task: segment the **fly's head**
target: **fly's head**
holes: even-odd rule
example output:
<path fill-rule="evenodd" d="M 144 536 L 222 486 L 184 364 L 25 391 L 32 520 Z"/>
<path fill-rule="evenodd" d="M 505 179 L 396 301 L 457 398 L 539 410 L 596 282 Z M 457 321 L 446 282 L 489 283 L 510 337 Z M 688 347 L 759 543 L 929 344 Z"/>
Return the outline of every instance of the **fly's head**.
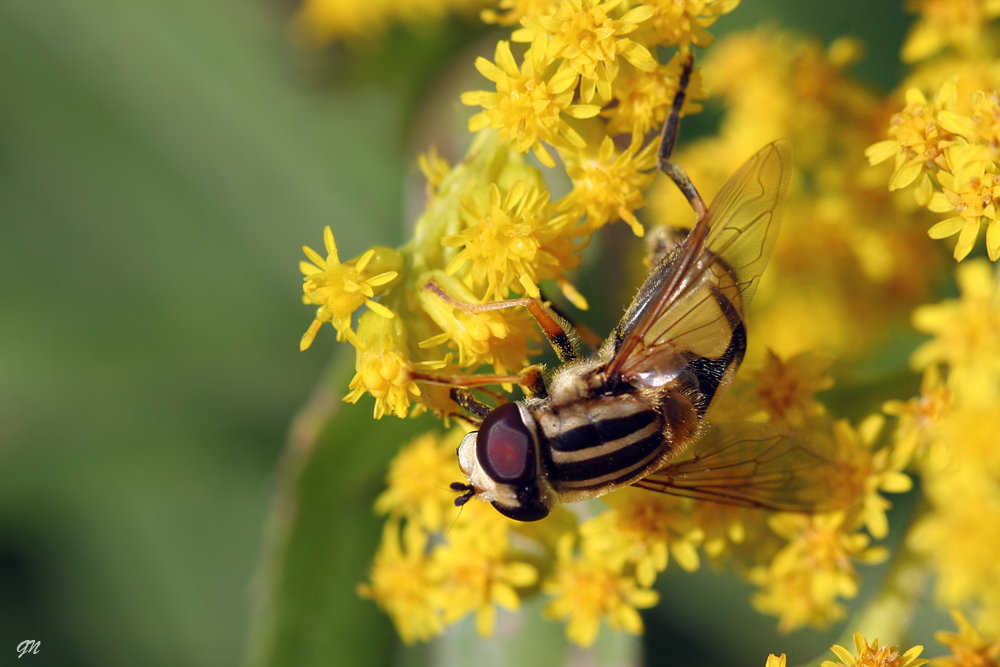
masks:
<path fill-rule="evenodd" d="M 543 488 L 544 483 L 540 471 L 535 421 L 526 407 L 522 403 L 514 402 L 505 404 L 493 410 L 485 417 L 479 431 L 467 434 L 458 448 L 459 466 L 468 479 L 468 484 L 452 483 L 451 488 L 462 493 L 455 501 L 456 505 L 462 506 L 475 494 L 490 502 L 502 514 L 512 519 L 522 521 L 537 521 L 548 515 L 551 505 Z"/>

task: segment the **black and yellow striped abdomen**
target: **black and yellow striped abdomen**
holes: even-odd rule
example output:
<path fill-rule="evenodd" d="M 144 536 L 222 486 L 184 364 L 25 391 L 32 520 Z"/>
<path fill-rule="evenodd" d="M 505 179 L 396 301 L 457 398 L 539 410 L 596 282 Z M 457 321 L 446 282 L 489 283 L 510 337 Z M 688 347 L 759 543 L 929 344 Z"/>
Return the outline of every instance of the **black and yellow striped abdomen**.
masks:
<path fill-rule="evenodd" d="M 656 463 L 668 444 L 664 438 L 664 422 L 661 414 L 638 396 L 627 393 L 618 395 L 585 398 L 562 405 L 550 405 L 534 414 L 538 424 L 540 452 L 549 482 L 558 493 L 599 492 L 626 483 L 643 474 L 649 466 Z"/>

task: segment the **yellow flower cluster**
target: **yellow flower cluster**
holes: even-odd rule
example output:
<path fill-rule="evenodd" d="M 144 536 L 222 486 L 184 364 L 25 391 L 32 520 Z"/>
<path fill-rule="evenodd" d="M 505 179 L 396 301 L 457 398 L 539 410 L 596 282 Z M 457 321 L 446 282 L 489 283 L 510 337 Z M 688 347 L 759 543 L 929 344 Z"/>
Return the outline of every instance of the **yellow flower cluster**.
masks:
<path fill-rule="evenodd" d="M 778 246 L 755 298 L 746 368 L 709 418 L 766 422 L 787 427 L 837 453 L 839 484 L 829 510 L 807 515 L 749 509 L 626 489 L 579 507 L 559 508 L 538 524 L 513 523 L 473 498 L 454 524 L 455 448 L 463 433 L 422 436 L 399 452 L 375 508 L 389 519 L 363 593 L 389 613 L 405 642 L 429 640 L 471 613 L 481 635 L 493 632 L 498 607 L 514 611 L 527 596 L 547 596 L 546 616 L 564 622 L 569 640 L 586 647 L 603 625 L 637 634 L 644 628 L 639 611 L 658 603 L 654 583 L 671 562 L 689 572 L 706 560 L 732 570 L 758 587 L 750 602 L 784 631 L 825 626 L 846 614 L 842 602 L 859 594 L 858 565 L 882 562 L 891 554 L 876 543 L 890 533 L 888 494 L 910 492 L 915 471 L 928 505 L 903 540 L 937 574 L 938 598 L 947 605 L 973 605 L 983 636 L 957 615 L 960 633 L 941 640 L 956 654 L 951 667 L 973 654 L 996 657 L 1000 607 L 1000 444 L 995 426 L 1000 409 L 1000 282 L 985 259 L 966 262 L 956 272 L 961 298 L 928 306 L 947 260 L 918 224 L 936 213 L 956 213 L 931 227 L 932 238 L 959 235 L 955 257 L 968 256 L 984 221 L 989 258 L 1000 256 L 1000 224 L 994 199 L 1000 195 L 1000 107 L 993 55 L 971 46 L 968 35 L 991 33 L 996 0 L 927 0 L 913 5 L 922 15 L 903 52 L 913 62 L 942 50 L 954 67 L 928 60 L 898 95 L 900 112 L 888 119 L 886 103 L 846 73 L 861 51 L 856 41 L 841 38 L 828 46 L 773 31 L 736 34 L 716 46 L 693 77 L 685 112 L 697 111 L 703 83 L 727 106 L 718 135 L 691 143 L 674 155 L 707 199 L 766 141 L 790 135 L 796 149 L 795 171 Z M 428 202 L 406 247 L 374 248 L 342 264 L 329 228 L 324 235 L 326 257 L 306 248 L 304 301 L 318 309 L 301 345 L 306 349 L 326 321 L 356 350 L 356 372 L 346 401 L 375 398 L 375 415 L 413 416 L 427 409 L 446 417 L 460 412 L 445 386 L 422 381 L 422 373 L 458 378 L 481 372 L 499 375 L 507 391 L 540 345 L 536 327 L 522 308 L 479 311 L 461 306 L 527 295 L 541 299 L 556 289 L 573 305 L 587 306 L 569 279 L 593 233 L 620 219 L 641 236 L 640 210 L 654 178 L 656 140 L 649 137 L 666 119 L 687 49 L 711 42 L 706 27 L 737 4 L 730 0 L 503 0 L 482 19 L 516 29 L 475 67 L 491 84 L 462 96 L 463 103 L 481 108 L 469 122 L 475 137 L 467 155 L 453 167 L 432 149 L 419 161 L 427 180 Z M 912 355 L 911 366 L 924 374 L 919 397 L 903 401 L 852 390 L 887 369 L 874 363 L 910 329 L 932 337 Z M 855 655 L 838 646 L 833 650 L 844 667 L 919 667 L 920 646 L 904 652 L 855 635 Z M 690 226 L 690 206 L 670 183 L 650 190 L 651 219 L 675 229 Z M 570 190 L 556 199 L 546 183 L 560 163 Z M 849 411 L 826 398 L 845 384 L 840 394 L 857 393 Z M 913 186 L 918 207 L 892 191 Z M 659 62 L 660 47 L 678 47 L 667 63 Z M 768 667 L 784 667 L 784 657 L 770 656 Z"/>
<path fill-rule="evenodd" d="M 430 23 L 452 12 L 472 14 L 487 4 L 487 0 L 303 0 L 302 4 L 294 18 L 292 25 L 294 35 L 302 43 L 312 46 L 322 46 L 333 41 L 368 42 L 380 36 L 398 23 L 413 24 Z"/>
<path fill-rule="evenodd" d="M 996 211 L 1000 190 L 1000 154 L 996 148 L 1000 139 L 1000 100 L 996 92 L 1000 79 L 997 74 L 995 45 L 1000 34 L 989 21 L 1000 16 L 1000 4 L 994 0 L 970 0 L 962 3 L 949 0 L 923 0 L 912 5 L 921 14 L 903 47 L 903 60 L 919 64 L 905 93 L 905 106 L 890 119 L 889 135 L 893 138 L 873 144 L 866 152 L 873 165 L 893 158 L 895 167 L 888 185 L 892 191 L 912 185 L 916 202 L 935 213 L 953 213 L 927 230 L 931 238 L 941 239 L 959 235 L 953 251 L 956 260 L 963 260 L 974 248 L 981 225 L 986 224 L 986 247 L 991 261 L 1000 258 L 1000 224 Z"/>
<path fill-rule="evenodd" d="M 542 297 L 541 284 L 551 283 L 577 308 L 588 306 L 566 275 L 579 265 L 580 254 L 594 233 L 607 224 L 623 219 L 638 236 L 644 229 L 633 212 L 646 204 L 642 193 L 654 179 L 656 140 L 646 136 L 665 120 L 681 75 L 680 53 L 663 65 L 654 56 L 656 47 L 708 43 L 704 28 L 736 3 L 722 0 L 690 0 L 681 6 L 667 0 L 633 3 L 620 0 L 563 0 L 557 3 L 502 5 L 508 18 L 516 12 L 521 27 L 512 33 L 512 41 L 531 43 L 522 56 L 516 59 L 507 40 L 497 44 L 494 62 L 479 57 L 475 67 L 495 85 L 495 90 L 464 93 L 463 102 L 484 108 L 470 120 L 470 130 L 477 133 L 465 160 L 451 168 L 433 149 L 419 161 L 428 181 L 428 201 L 411 243 L 400 249 L 374 248 L 342 264 L 331 231 L 325 231 L 326 258 L 306 247 L 304 301 L 319 307 L 314 321 L 301 341 L 306 350 L 326 321 L 357 350 L 356 373 L 345 401 L 356 402 L 368 393 L 375 398 L 375 417 L 417 415 L 426 409 L 445 416 L 459 411 L 445 387 L 418 383 L 413 376 L 432 371 L 444 376 L 487 370 L 508 378 L 527 366 L 539 333 L 522 308 L 475 312 L 455 304 L 478 304 L 519 296 Z M 524 158 L 529 149 L 548 167 L 556 166 L 550 148 L 558 153 L 573 188 L 567 195 L 553 202 L 542 171 Z M 631 135 L 630 145 L 620 149 L 612 137 L 625 131 Z M 697 72 L 688 91 L 688 100 L 700 97 Z M 698 110 L 691 102 L 684 110 Z"/>
<path fill-rule="evenodd" d="M 937 575 L 937 596 L 944 605 L 957 606 L 974 602 L 982 623 L 992 631 L 1000 631 L 1000 563 L 995 556 L 1000 547 L 1000 434 L 995 427 L 1000 410 L 1000 281 L 991 266 L 982 258 L 959 266 L 957 276 L 961 298 L 921 307 L 914 314 L 914 326 L 933 337 L 913 353 L 912 364 L 925 373 L 921 395 L 907 402 L 890 402 L 885 411 L 900 416 L 898 431 L 917 455 L 924 493 L 930 507 L 907 535 L 909 548 L 926 556 Z"/>
<path fill-rule="evenodd" d="M 510 536 L 514 522 L 501 516 L 483 503 L 471 503 L 457 520 L 452 520 L 454 495 L 447 487 L 453 477 L 454 451 L 464 432 L 459 429 L 444 437 L 428 433 L 401 450 L 388 475 L 389 488 L 376 500 L 376 511 L 389 516 L 372 568 L 370 582 L 359 587 L 360 595 L 373 599 L 390 616 L 404 642 L 427 641 L 471 613 L 475 613 L 477 630 L 485 636 L 492 633 L 496 620 L 496 605 L 513 612 L 519 608 L 520 592 L 538 583 L 538 569 L 513 547 Z M 436 537 L 445 526 L 449 528 L 443 538 Z"/>
<path fill-rule="evenodd" d="M 895 438 L 901 451 L 909 453 L 922 480 L 922 491 L 928 506 L 906 535 L 907 548 L 924 557 L 936 575 L 937 600 L 949 606 L 962 606 L 974 610 L 982 627 L 992 633 L 1000 632 L 1000 564 L 994 555 L 1000 551 L 1000 434 L 994 426 L 1000 411 L 1000 283 L 994 266 L 980 256 L 960 265 L 954 273 L 960 297 L 914 309 L 911 326 L 931 338 L 913 352 L 910 366 L 924 374 L 920 395 L 907 401 L 891 400 L 883 406 L 884 413 L 896 417 Z M 890 117 L 890 139 L 872 144 L 866 151 L 872 164 L 893 160 L 889 189 L 911 187 L 917 204 L 935 213 L 952 215 L 930 227 L 928 235 L 936 239 L 958 235 L 953 257 L 960 262 L 972 253 L 984 223 L 986 254 L 994 263 L 1000 256 L 1000 224 L 996 210 L 1000 189 L 1000 101 L 996 91 L 1000 83 L 996 45 L 1000 34 L 990 20 L 1000 15 L 1000 4 L 991 0 L 962 2 L 929 0 L 911 5 L 921 14 L 903 49 L 903 60 L 917 64 L 909 80 L 894 96 L 906 100 L 902 110 Z"/>

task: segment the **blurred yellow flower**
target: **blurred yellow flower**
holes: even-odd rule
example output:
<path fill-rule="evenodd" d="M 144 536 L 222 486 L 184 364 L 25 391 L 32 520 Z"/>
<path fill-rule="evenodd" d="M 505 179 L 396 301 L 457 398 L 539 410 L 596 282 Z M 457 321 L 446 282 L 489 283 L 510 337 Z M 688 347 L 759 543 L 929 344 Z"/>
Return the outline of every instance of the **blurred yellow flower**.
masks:
<path fill-rule="evenodd" d="M 419 436 L 401 449 L 391 462 L 386 479 L 387 488 L 376 499 L 374 508 L 378 513 L 408 519 L 427 532 L 443 529 L 447 517 L 455 512 L 454 501 L 455 494 L 448 488 L 455 478 L 455 451 L 466 431 L 458 427 L 443 436 L 433 432 Z"/>
<path fill-rule="evenodd" d="M 439 634 L 445 628 L 433 597 L 434 586 L 431 576 L 430 559 L 426 556 L 427 536 L 423 531 L 411 526 L 404 530 L 400 540 L 400 524 L 392 519 L 385 524 L 381 543 L 373 562 L 370 574 L 370 584 L 361 584 L 358 588 L 358 594 L 373 600 L 390 616 L 402 640 L 408 644 L 417 641 L 426 641 Z"/>
<path fill-rule="evenodd" d="M 549 618 L 567 620 L 566 634 L 569 639 L 584 647 L 590 646 L 596 638 L 603 618 L 613 630 L 624 630 L 632 634 L 641 634 L 644 625 L 637 610 L 654 606 L 658 600 L 657 592 L 638 584 L 634 578 L 624 574 L 605 559 L 585 553 L 576 556 L 573 549 L 575 536 L 568 532 L 559 538 L 555 571 L 542 583 L 542 591 L 554 597 L 544 609 L 544 615 Z"/>
<path fill-rule="evenodd" d="M 611 509 L 581 524 L 579 530 L 583 543 L 582 550 L 605 560 L 615 569 L 622 569 L 626 563 L 634 565 L 636 581 L 640 586 L 651 587 L 658 573 L 667 569 L 668 554 L 672 553 L 679 566 L 686 571 L 694 571 L 700 566 L 697 548 L 705 537 L 702 529 L 695 524 L 689 510 L 690 501 L 679 498 L 636 489 L 625 489 L 608 497 Z"/>
<path fill-rule="evenodd" d="M 937 304 L 920 306 L 913 313 L 914 329 L 934 336 L 918 348 L 911 357 L 911 366 L 920 370 L 931 364 L 944 362 L 961 371 L 977 368 L 1000 369 L 1000 291 L 991 265 L 983 260 L 976 260 L 956 267 L 956 278 L 961 298 L 946 300 Z"/>
<path fill-rule="evenodd" d="M 1000 663 L 1000 641 L 995 637 L 988 638 L 983 636 L 958 610 L 951 610 L 951 616 L 958 629 L 958 633 L 946 632 L 937 632 L 934 637 L 939 643 L 949 648 L 952 654 L 945 657 L 935 658 L 930 661 L 931 667 L 997 667 Z"/>

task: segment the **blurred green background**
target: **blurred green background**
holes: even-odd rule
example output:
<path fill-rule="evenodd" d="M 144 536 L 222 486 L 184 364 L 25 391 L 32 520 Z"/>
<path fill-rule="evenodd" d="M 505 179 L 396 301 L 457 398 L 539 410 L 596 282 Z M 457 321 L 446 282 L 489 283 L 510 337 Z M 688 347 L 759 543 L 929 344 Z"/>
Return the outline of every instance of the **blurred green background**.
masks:
<path fill-rule="evenodd" d="M 303 355 L 297 343 L 313 315 L 300 302 L 300 246 L 321 247 L 323 225 L 332 225 L 344 259 L 374 244 L 398 245 L 422 190 L 412 158 L 435 139 L 453 159 L 464 149 L 448 143 L 467 112 L 455 104 L 458 89 L 476 78 L 469 49 L 492 52 L 485 32 L 454 18 L 437 27 L 393 30 L 382 45 L 353 53 L 340 48 L 307 55 L 291 45 L 286 26 L 292 6 L 260 0 L 3 0 L 0 4 L 0 664 L 11 664 L 22 639 L 40 640 L 42 649 L 25 664 L 92 666 L 221 666 L 250 659 L 261 665 L 421 663 L 427 652 L 397 650 L 388 621 L 353 593 L 379 536 L 380 524 L 369 509 L 390 454 L 409 434 L 430 422 L 370 421 L 371 402 L 340 409 L 339 395 L 313 395 L 314 408 L 339 410 L 336 420 L 320 428 L 322 448 L 280 460 L 292 416 L 307 402 L 331 358 L 337 393 L 345 393 L 352 355 L 337 354 L 329 330 Z M 713 29 L 716 36 L 764 21 L 813 33 L 826 41 L 849 32 L 865 40 L 869 55 L 854 71 L 878 88 L 889 89 L 903 73 L 896 56 L 909 20 L 896 2 L 805 3 L 773 0 L 747 3 Z M 672 664 L 728 660 L 709 624 L 722 608 L 741 635 L 773 636 L 774 622 L 712 597 L 748 599 L 747 585 L 707 571 L 691 577 L 667 576 L 669 603 L 649 617 L 654 650 L 673 655 Z M 822 650 L 840 629 L 825 634 L 799 633 L 783 641 Z M 306 507 L 290 529 L 289 497 Z M 752 665 L 764 662 L 755 645 L 743 652 Z M 260 551 L 265 534 L 284 548 Z M 267 520 L 275 486 L 284 492 Z M 254 617 L 255 598 L 272 602 Z"/>

